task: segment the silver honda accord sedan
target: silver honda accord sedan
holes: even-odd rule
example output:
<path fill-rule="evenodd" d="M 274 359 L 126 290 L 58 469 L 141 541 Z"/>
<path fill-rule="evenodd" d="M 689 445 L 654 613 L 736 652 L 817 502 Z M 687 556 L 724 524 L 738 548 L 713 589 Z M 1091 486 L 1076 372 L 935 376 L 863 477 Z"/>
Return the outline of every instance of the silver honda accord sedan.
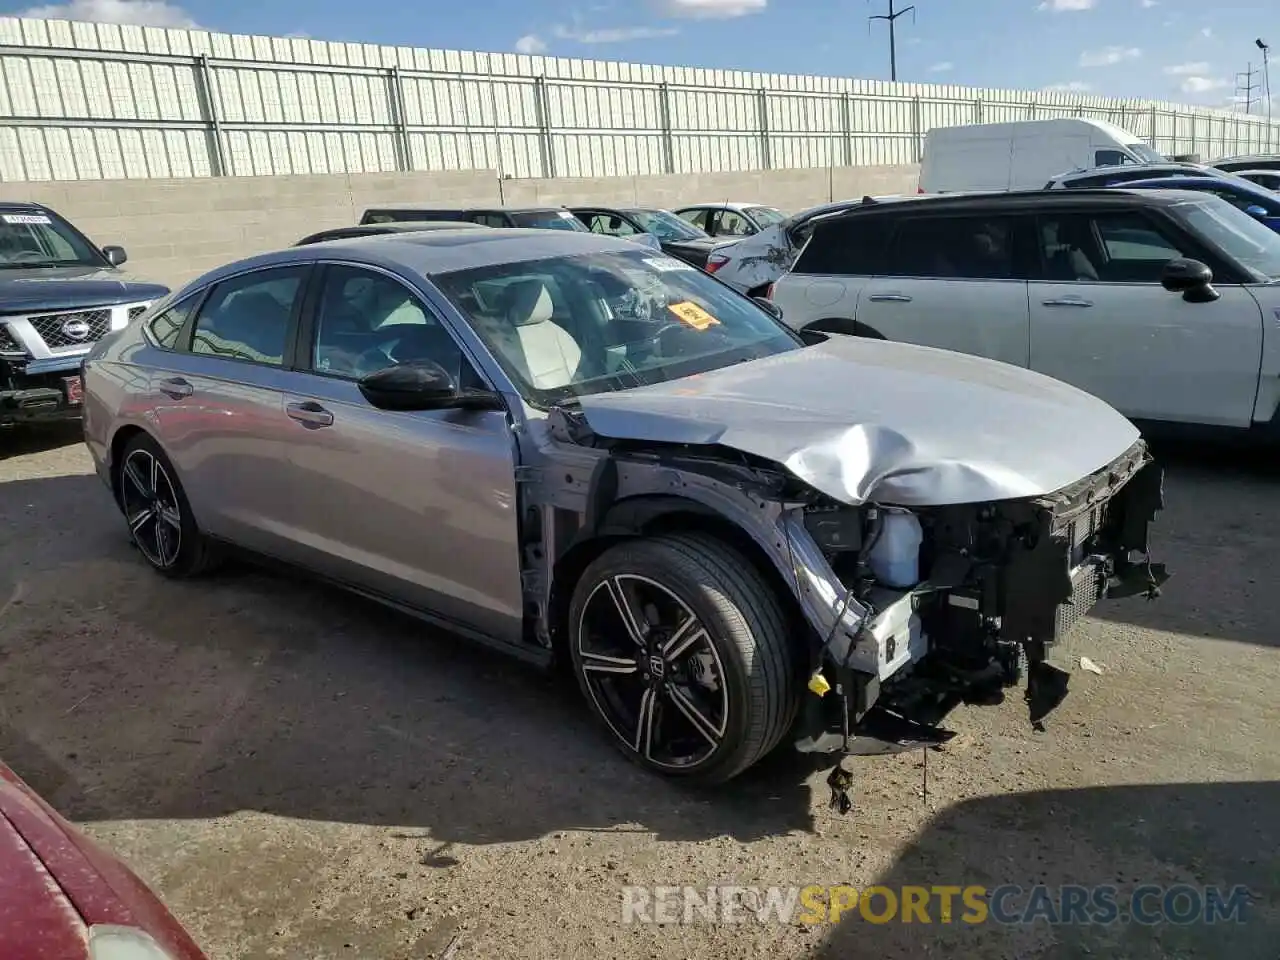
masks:
<path fill-rule="evenodd" d="M 715 782 L 736 776 L 787 738 L 799 751 L 856 754 L 947 740 L 941 720 L 953 705 L 1024 682 L 1034 722 L 1065 696 L 1065 675 L 1049 654 L 1074 621 L 1103 598 L 1157 592 L 1166 572 L 1148 559 L 1147 527 L 1162 505 L 1162 476 L 1134 427 L 1105 403 L 1066 384 L 1005 364 L 918 346 L 829 335 L 801 341 L 766 302 L 753 301 L 679 260 L 619 240 L 582 233 L 518 230 L 422 232 L 327 242 L 254 257 L 213 270 L 96 346 L 83 367 L 87 445 L 143 560 L 163 576 L 194 577 L 232 549 L 273 558 L 503 650 L 571 668 L 602 727 L 625 753 L 654 771 Z"/>

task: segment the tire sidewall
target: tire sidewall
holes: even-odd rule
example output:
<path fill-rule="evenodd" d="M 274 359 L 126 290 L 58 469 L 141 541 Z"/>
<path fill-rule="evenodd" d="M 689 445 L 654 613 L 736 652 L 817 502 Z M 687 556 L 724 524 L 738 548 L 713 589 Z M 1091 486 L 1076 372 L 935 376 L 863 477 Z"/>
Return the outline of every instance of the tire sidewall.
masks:
<path fill-rule="evenodd" d="M 726 638 L 728 626 L 720 610 L 707 599 L 708 593 L 717 590 L 714 585 L 689 581 L 667 562 L 672 555 L 681 555 L 672 547 L 657 540 L 637 539 L 612 547 L 587 567 L 576 585 L 570 606 L 568 632 L 569 654 L 575 678 L 593 716 L 616 746 L 632 760 L 647 769 L 669 777 L 715 782 L 720 771 L 735 771 L 742 766 L 742 755 L 750 746 L 748 739 L 751 704 L 746 664 L 739 647 Z M 697 766 L 684 768 L 663 766 L 652 763 L 618 736 L 602 715 L 586 680 L 579 649 L 579 629 L 586 602 L 600 583 L 614 575 L 639 575 L 655 581 L 671 592 L 690 609 L 707 631 L 719 657 L 728 694 L 728 719 L 724 738 L 713 754 Z"/>

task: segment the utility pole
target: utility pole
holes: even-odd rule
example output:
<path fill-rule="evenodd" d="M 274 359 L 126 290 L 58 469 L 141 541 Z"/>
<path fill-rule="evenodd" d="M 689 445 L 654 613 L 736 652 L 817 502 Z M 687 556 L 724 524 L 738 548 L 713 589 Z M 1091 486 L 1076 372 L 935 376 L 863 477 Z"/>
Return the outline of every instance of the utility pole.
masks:
<path fill-rule="evenodd" d="M 895 0 L 888 0 L 888 14 L 868 16 L 869 26 L 871 21 L 882 20 L 887 22 L 889 33 L 891 81 L 897 82 L 896 66 L 896 42 L 895 23 L 898 18 L 908 13 L 912 13 L 913 23 L 915 19 L 915 9 L 914 5 L 895 11 Z"/>
<path fill-rule="evenodd" d="M 1268 123 L 1271 122 L 1272 101 L 1269 77 L 1269 45 L 1259 38 L 1255 40 L 1256 46 L 1262 51 L 1263 61 L 1264 91 L 1265 95 L 1266 113 Z"/>
<path fill-rule="evenodd" d="M 1235 96 L 1237 101 L 1244 103 L 1244 112 L 1247 114 L 1251 113 L 1251 108 L 1256 99 L 1254 92 L 1258 89 L 1258 85 L 1253 78 L 1260 72 L 1253 68 L 1250 61 L 1247 71 L 1237 74 Z"/>

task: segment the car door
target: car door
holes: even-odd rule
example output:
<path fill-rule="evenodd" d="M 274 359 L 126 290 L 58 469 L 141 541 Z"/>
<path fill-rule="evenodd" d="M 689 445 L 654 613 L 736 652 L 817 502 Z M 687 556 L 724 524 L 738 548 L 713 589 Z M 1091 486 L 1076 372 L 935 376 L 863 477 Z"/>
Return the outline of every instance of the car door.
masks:
<path fill-rule="evenodd" d="M 1228 282 L 1215 284 L 1221 298 L 1208 303 L 1191 303 L 1161 287 L 1161 271 L 1170 258 L 1187 257 L 1213 262 L 1213 255 L 1167 220 L 1141 208 L 1043 213 L 1036 227 L 1041 275 L 1030 282 L 1031 368 L 1095 393 L 1130 418 L 1243 427 L 1252 422 L 1263 336 L 1261 309 L 1245 286 Z"/>
<path fill-rule="evenodd" d="M 289 374 L 284 406 L 291 433 L 285 448 L 298 509 L 292 535 L 303 555 L 299 560 L 324 574 L 502 640 L 520 642 L 523 616 L 517 529 L 514 442 L 507 412 L 487 410 L 384 411 L 369 405 L 358 388 L 358 377 L 401 361 L 431 359 L 452 372 L 459 383 L 479 385 L 479 376 L 445 323 L 399 276 L 366 265 L 325 264 L 299 336 L 298 371 Z"/>
<path fill-rule="evenodd" d="M 1028 217 L 976 212 L 964 215 L 912 216 L 899 219 L 882 270 L 862 288 L 855 319 L 888 339 L 917 343 L 989 358 L 1024 367 L 1029 363 L 1029 324 L 1027 298 L 1026 238 L 1032 225 Z"/>
<path fill-rule="evenodd" d="M 152 329 L 171 330 L 181 318 L 182 328 L 152 375 L 156 435 L 177 470 L 199 524 L 208 533 L 269 554 L 286 554 L 288 521 L 293 496 L 285 468 L 284 446 L 292 430 L 283 408 L 283 377 L 310 267 L 304 264 L 258 269 L 227 278 L 212 286 L 196 307 L 194 297 L 176 305 L 168 312 L 189 311 L 169 322 L 155 321 Z"/>

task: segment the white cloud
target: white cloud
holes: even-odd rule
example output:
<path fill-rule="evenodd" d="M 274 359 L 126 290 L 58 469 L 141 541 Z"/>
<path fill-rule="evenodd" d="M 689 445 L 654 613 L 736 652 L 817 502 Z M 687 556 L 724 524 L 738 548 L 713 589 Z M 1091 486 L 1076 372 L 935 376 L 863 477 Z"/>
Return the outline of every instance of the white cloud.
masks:
<path fill-rule="evenodd" d="M 1194 75 L 1185 77 L 1180 86 L 1182 91 L 1189 94 L 1201 94 L 1225 88 L 1229 85 L 1225 79 Z"/>
<path fill-rule="evenodd" d="M 520 37 L 515 43 L 514 48 L 518 53 L 530 55 L 535 55 L 544 53 L 547 49 L 547 44 L 542 38 L 534 34 L 529 34 Z"/>
<path fill-rule="evenodd" d="M 766 9 L 768 0 L 652 0 L 659 13 L 670 17 L 694 19 L 729 19 L 761 12 Z"/>
<path fill-rule="evenodd" d="M 1038 9 L 1054 12 L 1074 12 L 1088 10 L 1095 7 L 1097 0 L 1044 0 L 1039 4 Z"/>
<path fill-rule="evenodd" d="M 1210 66 L 1207 62 L 1199 61 L 1167 66 L 1162 69 L 1165 74 L 1176 76 L 1203 75 L 1211 70 Z"/>
<path fill-rule="evenodd" d="M 679 30 L 671 28 L 631 27 L 592 29 L 587 30 L 557 26 L 552 31 L 557 38 L 570 40 L 586 44 L 605 44 L 666 37 L 678 34 Z"/>
<path fill-rule="evenodd" d="M 1125 61 L 1139 58 L 1143 52 L 1138 48 L 1134 47 L 1111 46 L 1095 51 L 1086 51 L 1081 54 L 1079 60 L 1079 67 L 1098 67 L 1114 65 Z"/>
<path fill-rule="evenodd" d="M 69 0 L 71 2 L 36 6 L 20 11 L 15 15 L 26 18 L 70 20 L 174 28 L 201 29 L 191 16 L 180 7 L 162 0 Z"/>
<path fill-rule="evenodd" d="M 1140 0 L 1140 6 L 1144 9 L 1149 9 L 1153 7 L 1158 5 L 1158 0 Z"/>
<path fill-rule="evenodd" d="M 955 65 L 949 61 L 944 61 L 942 62 L 936 63 L 928 68 L 929 72 L 938 73 L 951 71 Z"/>
<path fill-rule="evenodd" d="M 1081 81 L 1070 81 L 1051 84 L 1042 88 L 1046 91 L 1059 92 L 1089 92 L 1093 87 L 1088 83 Z"/>
<path fill-rule="evenodd" d="M 1213 35 L 1213 31 L 1211 27 L 1206 26 L 1202 28 L 1200 32 L 1203 37 L 1207 38 L 1211 38 Z"/>

